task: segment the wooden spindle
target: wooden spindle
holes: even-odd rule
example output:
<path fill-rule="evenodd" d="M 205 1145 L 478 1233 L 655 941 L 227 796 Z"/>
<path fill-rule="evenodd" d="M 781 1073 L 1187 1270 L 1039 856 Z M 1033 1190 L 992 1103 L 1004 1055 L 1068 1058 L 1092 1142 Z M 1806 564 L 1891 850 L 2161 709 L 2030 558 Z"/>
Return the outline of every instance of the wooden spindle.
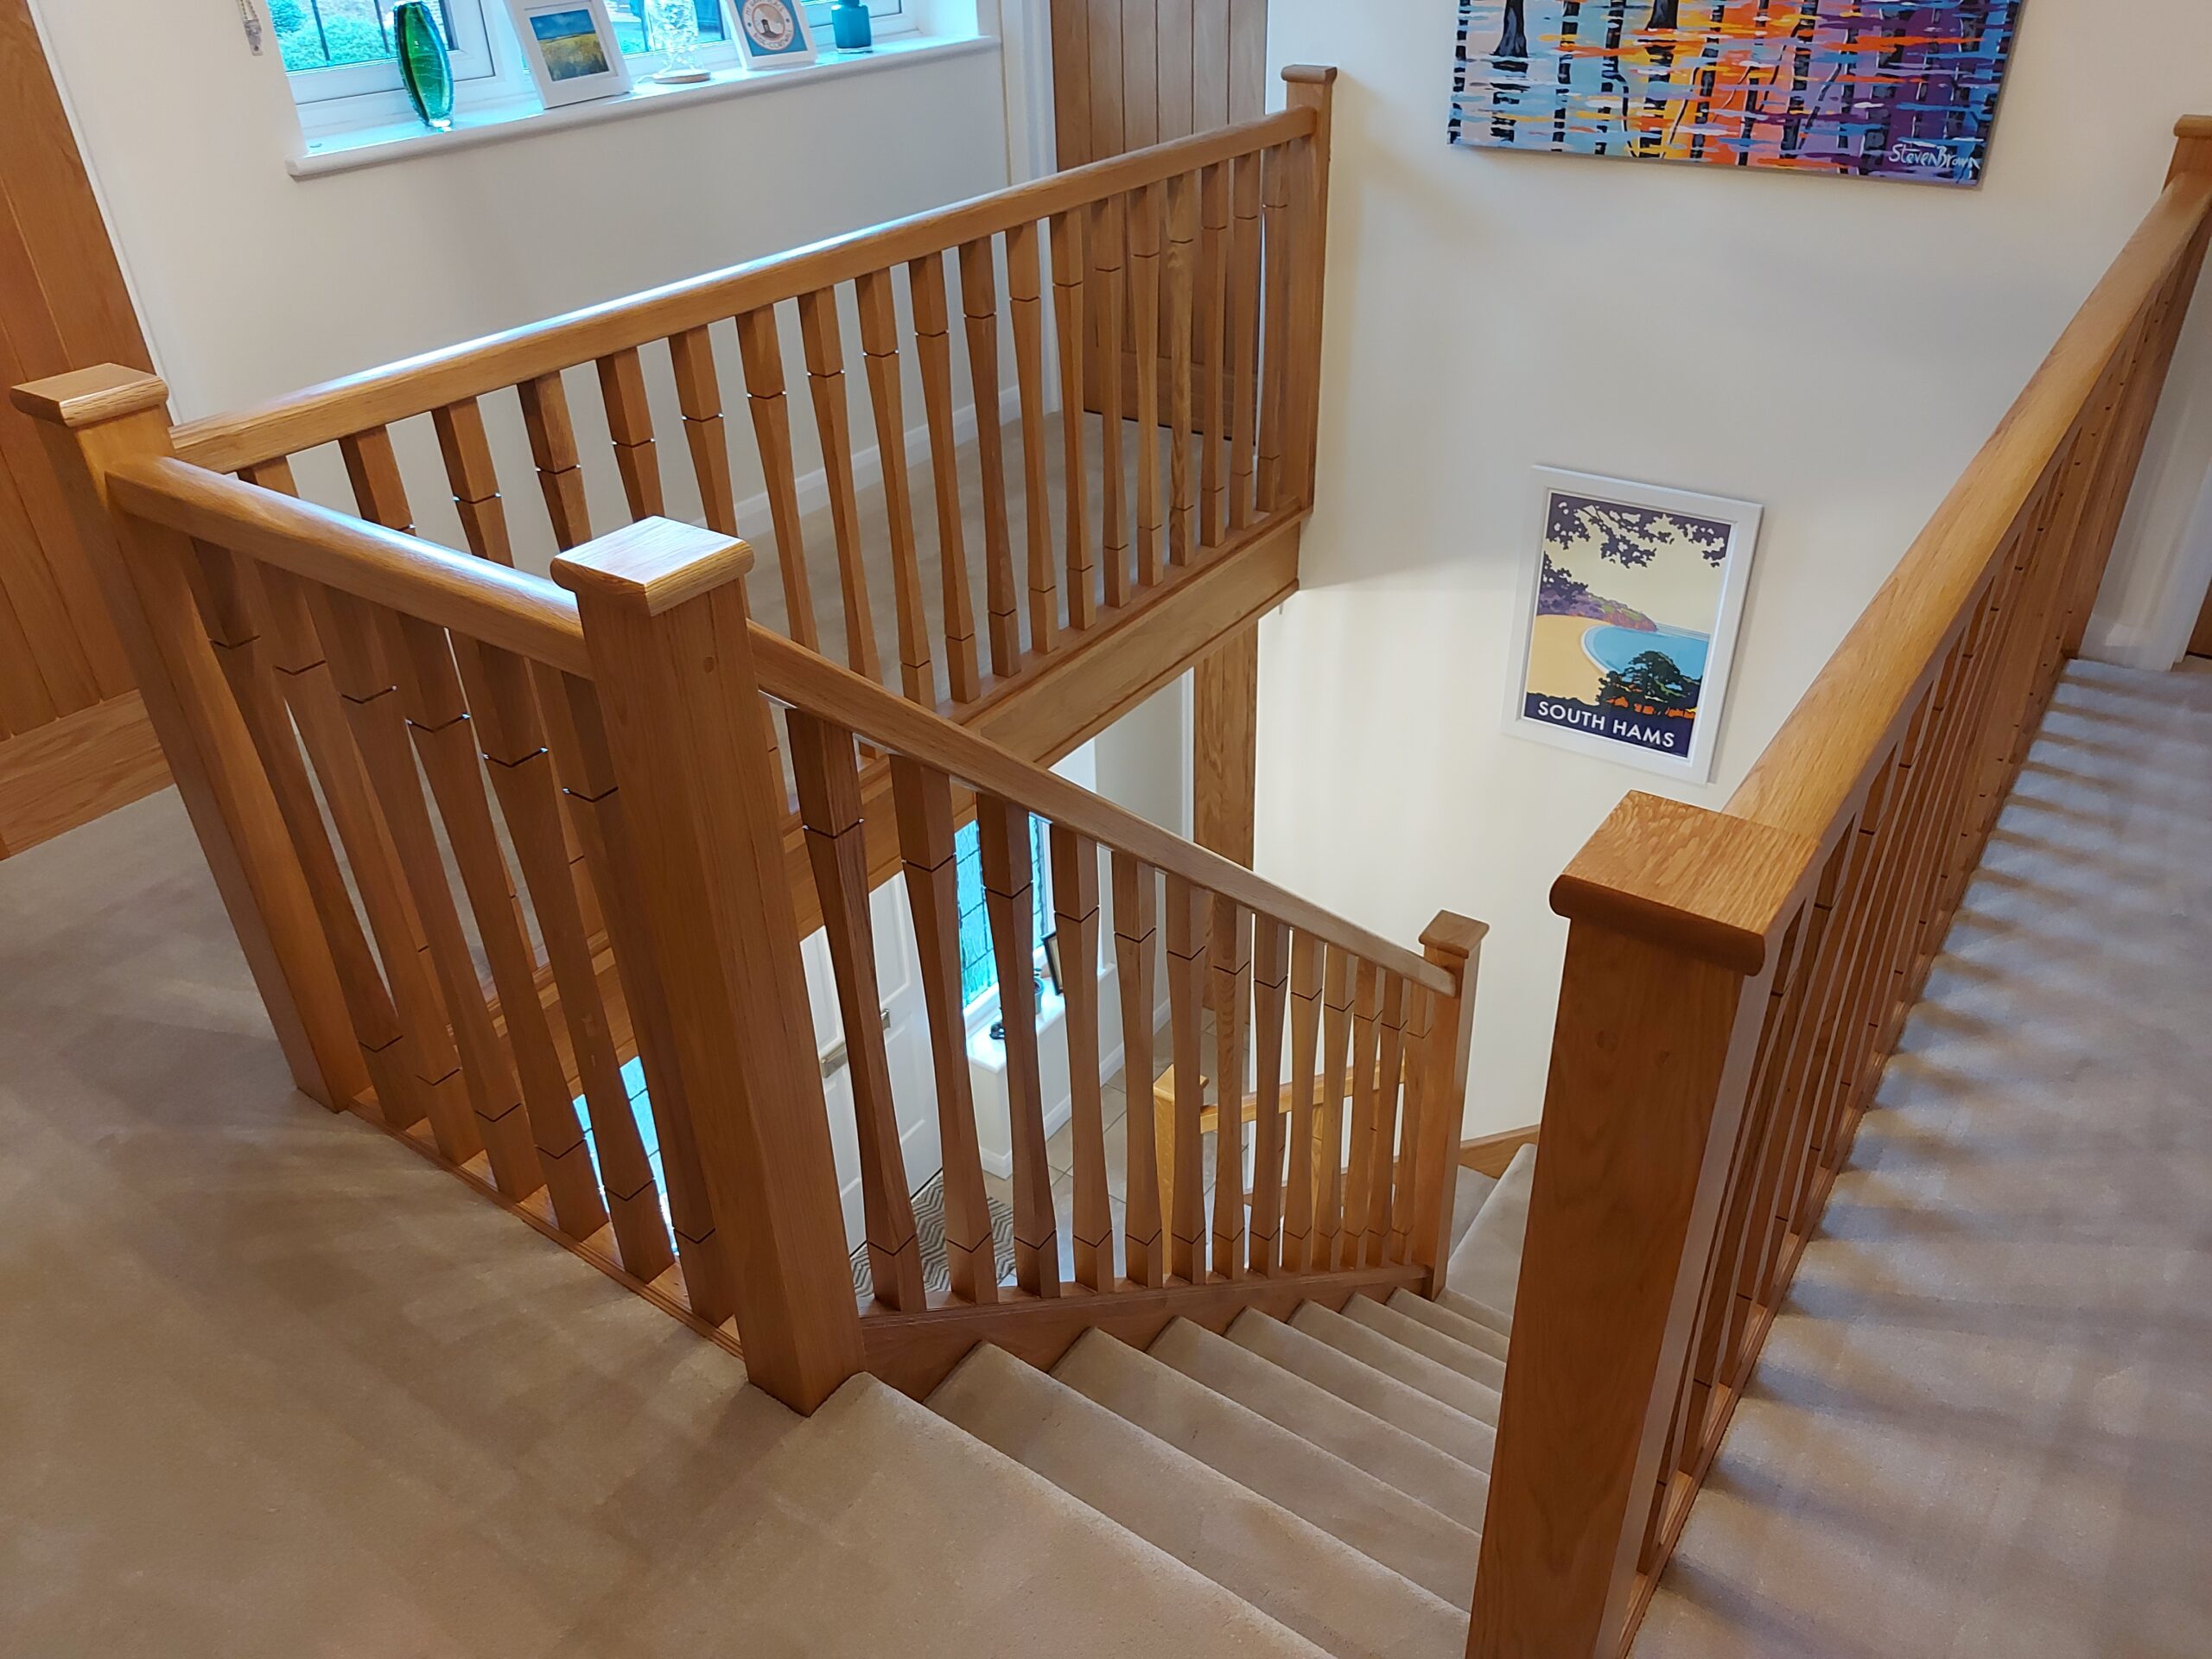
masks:
<path fill-rule="evenodd" d="M 851 733 L 792 709 L 785 717 L 800 809 L 836 982 L 848 1056 L 867 1228 L 867 1246 L 877 1298 L 892 1309 L 918 1313 L 925 1306 L 920 1250 L 900 1141 L 891 1069 L 882 1027 L 860 779 Z"/>
<path fill-rule="evenodd" d="M 1136 526 L 1138 579 L 1141 586 L 1155 586 L 1164 576 L 1163 510 L 1160 470 L 1160 385 L 1161 369 L 1159 353 L 1161 327 L 1163 219 L 1166 213 L 1165 187 L 1154 185 L 1134 193 L 1130 198 L 1128 262 L 1135 372 L 1136 378 Z"/>
<path fill-rule="evenodd" d="M 864 542 L 858 509 L 843 354 L 835 289 L 812 291 L 799 301 L 804 355 L 821 445 L 838 562 L 849 667 L 864 678 L 880 684 L 882 676 L 865 568 Z"/>
<path fill-rule="evenodd" d="M 740 532 L 723 406 L 710 331 L 702 325 L 673 334 L 668 340 L 681 419 L 707 525 L 721 534 L 734 536 Z M 762 451 L 772 502 L 778 469 L 764 441 Z M 788 561 L 781 523 L 778 524 L 779 556 Z M 789 472 L 789 442 L 785 436 L 784 473 Z"/>
<path fill-rule="evenodd" d="M 1200 227 L 1197 268 L 1195 362 L 1199 377 L 1194 420 L 1202 437 L 1196 541 L 1206 549 L 1220 545 L 1224 538 L 1225 496 L 1224 464 L 1225 356 L 1230 220 L 1229 168 L 1224 163 L 1204 168 L 1199 190 Z"/>
<path fill-rule="evenodd" d="M 1287 925 L 1261 914 L 1254 918 L 1252 979 L 1257 1110 L 1248 1264 L 1252 1274 L 1265 1274 L 1276 1271 L 1282 1257 L 1284 1163 L 1283 1053 L 1285 1014 L 1290 967 L 1290 932 Z"/>
<path fill-rule="evenodd" d="M 1400 1081 L 1395 1085 L 1402 1089 L 1403 1104 L 1393 1181 L 1393 1195 L 1387 1262 L 1408 1262 L 1418 1202 L 1418 1183 L 1422 1173 L 1425 1138 L 1428 1131 L 1425 1059 L 1431 1014 L 1431 995 L 1425 987 L 1414 986 L 1408 988 Z"/>
<path fill-rule="evenodd" d="M 1230 465 L 1228 524 L 1232 531 L 1249 525 L 1255 516 L 1255 493 L 1259 397 L 1259 351 L 1262 275 L 1261 202 L 1262 164 L 1259 154 L 1239 156 L 1233 162 L 1227 348 L 1231 407 L 1229 413 Z"/>
<path fill-rule="evenodd" d="M 476 556 L 508 567 L 515 563 L 496 470 L 479 401 L 469 397 L 433 410 L 433 421 L 467 544 Z"/>
<path fill-rule="evenodd" d="M 797 477 L 781 340 L 772 305 L 742 314 L 735 321 L 750 415 L 762 464 L 789 637 L 810 650 L 819 650 L 819 639 L 797 489 Z M 718 412 L 714 427 L 716 448 L 727 458 Z M 695 353 L 709 352 L 707 331 L 700 329 Z M 727 534 L 736 534 L 734 506 Z M 709 527 L 722 529 L 709 515 Z"/>
<path fill-rule="evenodd" d="M 899 324 L 890 271 L 867 272 L 855 282 L 861 336 L 875 423 L 890 542 L 902 690 L 909 700 L 934 708 L 936 690 L 920 567 L 915 537 L 898 340 Z"/>
<path fill-rule="evenodd" d="M 1055 928 L 1063 982 L 1071 1084 L 1074 1188 L 1072 1223 L 1076 1279 L 1089 1290 L 1109 1291 L 1115 1287 L 1113 1230 L 1106 1167 L 1100 1021 L 1097 992 L 1100 911 L 1097 843 L 1055 823 L 1050 832 Z"/>
<path fill-rule="evenodd" d="M 1243 1112 L 1253 948 L 1251 912 L 1228 899 L 1214 898 L 1211 950 L 1211 1002 L 1215 1023 L 1217 1122 L 1214 1195 L 1211 1233 L 1211 1262 L 1214 1274 L 1232 1280 L 1243 1276 L 1246 1223 L 1243 1173 Z M 1258 1106 L 1262 1114 L 1273 1113 L 1276 1103 L 1262 1096 Z"/>
<path fill-rule="evenodd" d="M 1306 505 L 1313 500 L 1319 414 L 1320 360 L 1328 219 L 1334 68 L 1291 65 L 1283 71 L 1288 109 L 1313 112 L 1315 126 L 1312 136 L 1295 139 L 1288 148 L 1287 219 L 1293 242 L 1286 305 L 1288 347 L 1284 385 L 1282 433 L 1286 450 L 1281 491 L 1293 505 Z"/>
<path fill-rule="evenodd" d="M 1126 1273 L 1132 1283 L 1156 1288 L 1165 1282 L 1167 1251 L 1164 1249 L 1160 1184 L 1150 1100 L 1156 1010 L 1154 990 L 1155 962 L 1160 947 L 1154 874 L 1129 855 L 1116 851 L 1112 861 L 1116 959 L 1123 1032 L 1127 1189 L 1124 1238 Z"/>
<path fill-rule="evenodd" d="M 975 701 L 981 692 L 978 642 L 961 499 L 949 332 L 950 321 L 943 253 L 931 253 L 910 262 L 909 282 L 917 349 L 931 455 L 949 690 L 956 708 Z"/>
<path fill-rule="evenodd" d="M 1372 1149 L 1366 1191 L 1364 1236 L 1361 1249 L 1361 1264 L 1377 1267 L 1387 1261 L 1395 1211 L 1393 1178 L 1396 1165 L 1400 1095 L 1402 1085 L 1407 983 L 1402 976 L 1389 972 L 1381 976 L 1376 1061 L 1372 1085 L 1373 1111 Z"/>
<path fill-rule="evenodd" d="M 592 531 L 579 454 L 563 381 L 558 372 L 524 381 L 518 387 L 532 454 L 557 545 L 564 550 L 577 547 L 591 538 Z"/>
<path fill-rule="evenodd" d="M 1101 554 L 1103 569 L 1103 598 L 1109 609 L 1127 604 L 1132 590 L 1124 447 L 1125 376 L 1124 316 L 1129 296 L 1126 277 L 1127 208 L 1124 198 L 1116 197 L 1093 204 L 1090 248 L 1098 289 L 1097 299 L 1099 386 L 1102 436 Z"/>
<path fill-rule="evenodd" d="M 1068 619 L 1071 628 L 1088 628 L 1095 620 L 1097 608 L 1096 574 L 1090 540 L 1088 473 L 1084 439 L 1085 363 L 1087 347 L 1085 214 L 1078 210 L 1055 215 L 1051 221 L 1055 315 L 1059 368 L 1065 481 L 1065 530 Z"/>
<path fill-rule="evenodd" d="M 894 753 L 890 762 L 902 858 L 918 950 L 918 969 L 931 1044 L 945 1190 L 946 1235 L 950 1286 L 956 1296 L 973 1305 L 995 1302 L 999 1283 L 991 1217 L 983 1181 L 967 1049 L 954 815 L 950 780 L 943 773 Z"/>
<path fill-rule="evenodd" d="M 632 520 L 664 515 L 665 501 L 641 359 L 635 346 L 600 357 L 595 362 L 616 462 Z"/>
<path fill-rule="evenodd" d="M 1290 1103 L 1287 1186 L 1281 1260 L 1287 1271 L 1306 1270 L 1317 1259 L 1313 1235 L 1316 1205 L 1315 1150 L 1326 1116 L 1317 1119 L 1317 1090 L 1322 1076 L 1317 1064 L 1322 1016 L 1324 945 L 1312 933 L 1300 930 L 1292 938 L 1290 963 Z"/>
<path fill-rule="evenodd" d="M 1030 1294 L 1050 1297 L 1060 1294 L 1058 1238 L 1044 1118 L 1037 1027 L 1035 895 L 1028 813 L 1013 803 L 986 794 L 977 799 L 977 820 L 984 891 L 999 977 L 1001 1025 L 1004 1033 L 1014 1174 L 1015 1269 L 1017 1284 Z"/>
<path fill-rule="evenodd" d="M 1194 416 L 1193 336 L 1197 316 L 1198 252 L 1201 213 L 1198 180 L 1192 175 L 1179 175 L 1167 181 L 1166 246 L 1165 253 L 1166 361 L 1170 442 L 1167 556 L 1170 566 L 1186 566 L 1192 556 L 1195 488 L 1192 467 L 1192 443 Z"/>
<path fill-rule="evenodd" d="M 388 428 L 379 426 L 353 434 L 340 439 L 340 453 L 361 517 L 390 529 L 411 532 L 414 519 Z"/>
<path fill-rule="evenodd" d="M 986 238 L 963 244 L 959 251 L 962 299 L 977 434 L 986 561 L 987 615 L 993 673 L 1002 679 L 1018 671 L 1021 652 L 1019 591 L 1013 563 L 1001 425 L 995 254 L 992 239 Z"/>
<path fill-rule="evenodd" d="M 1008 299 L 1015 350 L 1020 411 L 1020 429 L 1024 475 L 1029 642 L 1031 652 L 1041 656 L 1057 649 L 1058 627 L 1058 584 L 1053 556 L 1050 498 L 1046 471 L 1041 270 L 1037 224 L 1027 220 L 1008 231 L 1006 240 Z"/>
<path fill-rule="evenodd" d="M 1171 1274 L 1188 1283 L 1200 1283 L 1205 1270 L 1205 1227 L 1202 1154 L 1204 1042 L 1202 1024 L 1208 976 L 1208 894 L 1171 872 L 1166 878 L 1166 957 L 1175 1086 L 1171 1128 L 1169 1168 L 1163 1172 L 1163 1192 L 1167 1203 Z"/>
<path fill-rule="evenodd" d="M 1376 1076 L 1384 977 L 1373 963 L 1363 961 L 1356 972 L 1351 1014 L 1351 1131 L 1345 1160 L 1343 1217 L 1337 1264 L 1345 1269 L 1359 1266 L 1369 1225 L 1377 1156 L 1378 1112 Z"/>
<path fill-rule="evenodd" d="M 1345 1222 L 1344 1155 L 1344 1105 L 1348 1091 L 1347 1065 L 1352 1032 L 1352 1005 L 1355 959 L 1338 946 L 1327 948 L 1325 969 L 1320 1087 L 1313 1137 L 1316 1159 L 1313 1222 L 1306 1264 L 1316 1271 L 1332 1271 L 1338 1264 L 1338 1240 Z"/>
<path fill-rule="evenodd" d="M 1263 251 L 1262 319 L 1263 346 L 1259 387 L 1259 423 L 1255 495 L 1257 511 L 1263 517 L 1285 505 L 1282 476 L 1291 343 L 1288 314 L 1293 252 L 1288 241 L 1291 161 L 1286 148 L 1279 146 L 1263 152 L 1262 179 L 1262 197 L 1261 226 Z"/>

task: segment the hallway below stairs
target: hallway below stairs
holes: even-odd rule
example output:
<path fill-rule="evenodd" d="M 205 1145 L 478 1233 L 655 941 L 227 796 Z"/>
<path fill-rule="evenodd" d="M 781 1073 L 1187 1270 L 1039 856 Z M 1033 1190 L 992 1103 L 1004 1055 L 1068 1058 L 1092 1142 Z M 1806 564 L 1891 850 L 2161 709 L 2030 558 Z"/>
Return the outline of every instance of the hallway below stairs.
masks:
<path fill-rule="evenodd" d="M 2212 1648 L 2212 664 L 2167 677 L 2078 663 L 2068 674 L 1834 1192 L 1643 1625 L 1635 1659 L 2183 1659 Z"/>

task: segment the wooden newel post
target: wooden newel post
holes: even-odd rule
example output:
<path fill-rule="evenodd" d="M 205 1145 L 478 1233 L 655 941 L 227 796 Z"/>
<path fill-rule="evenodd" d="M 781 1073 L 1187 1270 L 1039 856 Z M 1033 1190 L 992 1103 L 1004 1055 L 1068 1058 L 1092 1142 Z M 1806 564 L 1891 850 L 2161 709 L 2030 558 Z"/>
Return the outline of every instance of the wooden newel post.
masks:
<path fill-rule="evenodd" d="M 1553 888 L 1553 907 L 1572 923 L 1476 1589 L 1469 1654 L 1478 1659 L 1591 1659 L 1612 1653 L 1621 1634 L 1751 1070 L 1777 933 L 1813 874 L 1816 846 L 1798 836 L 1684 804 L 1631 793 Z"/>
<path fill-rule="evenodd" d="M 635 834 L 638 884 L 713 1218 L 732 1270 L 738 1326 L 751 1380 L 794 1409 L 810 1413 L 863 1366 L 863 1353 L 783 836 L 785 781 L 772 753 L 754 669 L 742 579 L 753 557 L 743 542 L 665 520 L 647 518 L 554 561 L 553 578 L 576 595 L 617 778 Z"/>
<path fill-rule="evenodd" d="M 1314 501 L 1319 430 L 1334 84 L 1338 72 L 1332 66 L 1289 65 L 1282 70 L 1289 110 L 1312 109 L 1317 121 L 1315 134 L 1294 145 L 1290 205 L 1296 249 L 1289 287 L 1287 347 L 1291 359 L 1287 385 L 1287 494 L 1291 501 L 1309 505 Z"/>
<path fill-rule="evenodd" d="M 368 1084 L 363 1059 L 305 876 L 268 779 L 203 626 L 188 574 L 196 555 L 187 537 L 110 510 L 108 479 L 119 467 L 172 454 L 165 384 L 144 372 L 109 364 L 15 388 L 11 401 L 36 421 L 148 712 L 297 1087 L 332 1110 L 346 1109 Z"/>
<path fill-rule="evenodd" d="M 1431 1297 L 1444 1287 L 1452 1235 L 1459 1146 L 1463 1135 L 1478 971 L 1486 925 L 1448 911 L 1440 912 L 1421 938 L 1427 961 L 1453 976 L 1457 987 L 1451 995 L 1436 997 L 1430 1017 L 1423 1064 L 1426 1067 L 1412 1249 L 1414 1262 L 1429 1269 Z"/>

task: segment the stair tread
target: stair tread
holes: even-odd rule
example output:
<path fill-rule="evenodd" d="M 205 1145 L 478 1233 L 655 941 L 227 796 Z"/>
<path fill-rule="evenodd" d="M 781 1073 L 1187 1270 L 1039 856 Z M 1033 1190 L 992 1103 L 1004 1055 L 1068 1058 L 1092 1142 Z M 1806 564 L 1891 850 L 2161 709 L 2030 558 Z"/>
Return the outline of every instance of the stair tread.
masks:
<path fill-rule="evenodd" d="M 1149 1351 L 1157 1359 L 1304 1439 L 1375 1476 L 1410 1497 L 1471 1529 L 1479 1530 L 1487 1505 L 1488 1476 L 1410 1433 L 1243 1345 L 1187 1320 L 1178 1320 L 1160 1334 Z"/>
<path fill-rule="evenodd" d="M 1093 1331 L 1078 1341 L 1052 1372 L 1055 1378 L 1156 1437 L 1463 1609 L 1470 1605 L 1479 1535 L 1371 1474 L 1152 1357 L 1103 1332 Z"/>
<path fill-rule="evenodd" d="M 1454 1249 L 1465 1235 L 1497 1185 L 1496 1178 L 1461 1166 L 1457 1171 L 1454 1200 L 1452 1246 Z"/>
<path fill-rule="evenodd" d="M 930 1408 L 1247 1601 L 1262 1612 L 1341 1659 L 1458 1659 L 1465 1644 L 1465 1612 L 1375 1560 L 1034 1368 L 988 1344 L 978 1347 L 930 1398 Z M 1188 1633 L 1162 1650 L 1195 1651 Z"/>
<path fill-rule="evenodd" d="M 1537 1147 L 1521 1147 L 1447 1262 L 1446 1283 L 1466 1296 L 1509 1316 L 1513 1313 L 1525 1237 Z"/>
<path fill-rule="evenodd" d="M 1483 1325 L 1503 1337 L 1510 1338 L 1513 1325 L 1513 1317 L 1448 1285 L 1436 1295 L 1434 1305 L 1468 1320 Z"/>
<path fill-rule="evenodd" d="M 1480 1320 L 1457 1313 L 1439 1302 L 1425 1299 L 1408 1290 L 1401 1289 L 1390 1297 L 1388 1306 L 1457 1341 L 1490 1355 L 1502 1362 L 1509 1357 L 1509 1338 Z"/>
<path fill-rule="evenodd" d="M 1249 1309 L 1230 1326 L 1228 1338 L 1379 1418 L 1397 1426 L 1470 1468 L 1488 1474 L 1494 1448 L 1495 1427 L 1458 1410 L 1290 1325 Z"/>
<path fill-rule="evenodd" d="M 918 1659 L 968 1659 L 1034 1654 L 1039 1631 L 1051 1630 L 1055 1659 L 1134 1659 L 1193 1649 L 1193 1632 L 1203 1632 L 1202 1650 L 1254 1659 L 1319 1659 L 1318 1649 L 1243 1600 L 875 1379 L 861 1376 L 785 1436 L 751 1472 L 745 1497 L 760 1516 L 734 1549 L 716 1554 L 713 1570 L 734 1586 L 775 1586 L 775 1593 L 734 1596 L 715 1643 L 751 1654 L 817 1652 L 831 1630 L 839 1652 L 897 1652 Z"/>
<path fill-rule="evenodd" d="M 1505 1369 L 1504 1361 L 1478 1348 L 1469 1345 L 1397 1308 L 1368 1297 L 1357 1297 L 1346 1305 L 1345 1314 L 1414 1352 L 1457 1371 L 1487 1388 L 1502 1393 Z"/>
<path fill-rule="evenodd" d="M 1296 1311 L 1292 1320 L 1293 1326 L 1460 1412 L 1495 1427 L 1501 1393 L 1405 1346 L 1365 1324 L 1308 1301 Z"/>

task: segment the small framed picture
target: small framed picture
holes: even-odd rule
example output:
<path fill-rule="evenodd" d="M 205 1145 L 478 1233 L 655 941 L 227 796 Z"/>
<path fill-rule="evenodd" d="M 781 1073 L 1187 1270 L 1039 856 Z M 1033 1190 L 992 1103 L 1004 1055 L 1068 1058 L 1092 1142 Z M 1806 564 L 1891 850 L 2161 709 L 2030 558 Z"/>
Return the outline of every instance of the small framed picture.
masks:
<path fill-rule="evenodd" d="M 609 16 L 607 0 L 506 0 L 523 53 L 544 105 L 550 109 L 629 92 L 632 80 Z"/>
<path fill-rule="evenodd" d="M 1524 568 L 1506 723 L 1515 734 L 1693 782 L 1710 781 L 1738 632 L 1763 512 L 1754 504 L 1541 467 L 1536 471 L 1533 556 Z"/>
<path fill-rule="evenodd" d="M 756 70 L 810 63 L 816 59 L 816 48 L 799 0 L 732 0 L 738 23 L 738 45 L 747 69 Z"/>

